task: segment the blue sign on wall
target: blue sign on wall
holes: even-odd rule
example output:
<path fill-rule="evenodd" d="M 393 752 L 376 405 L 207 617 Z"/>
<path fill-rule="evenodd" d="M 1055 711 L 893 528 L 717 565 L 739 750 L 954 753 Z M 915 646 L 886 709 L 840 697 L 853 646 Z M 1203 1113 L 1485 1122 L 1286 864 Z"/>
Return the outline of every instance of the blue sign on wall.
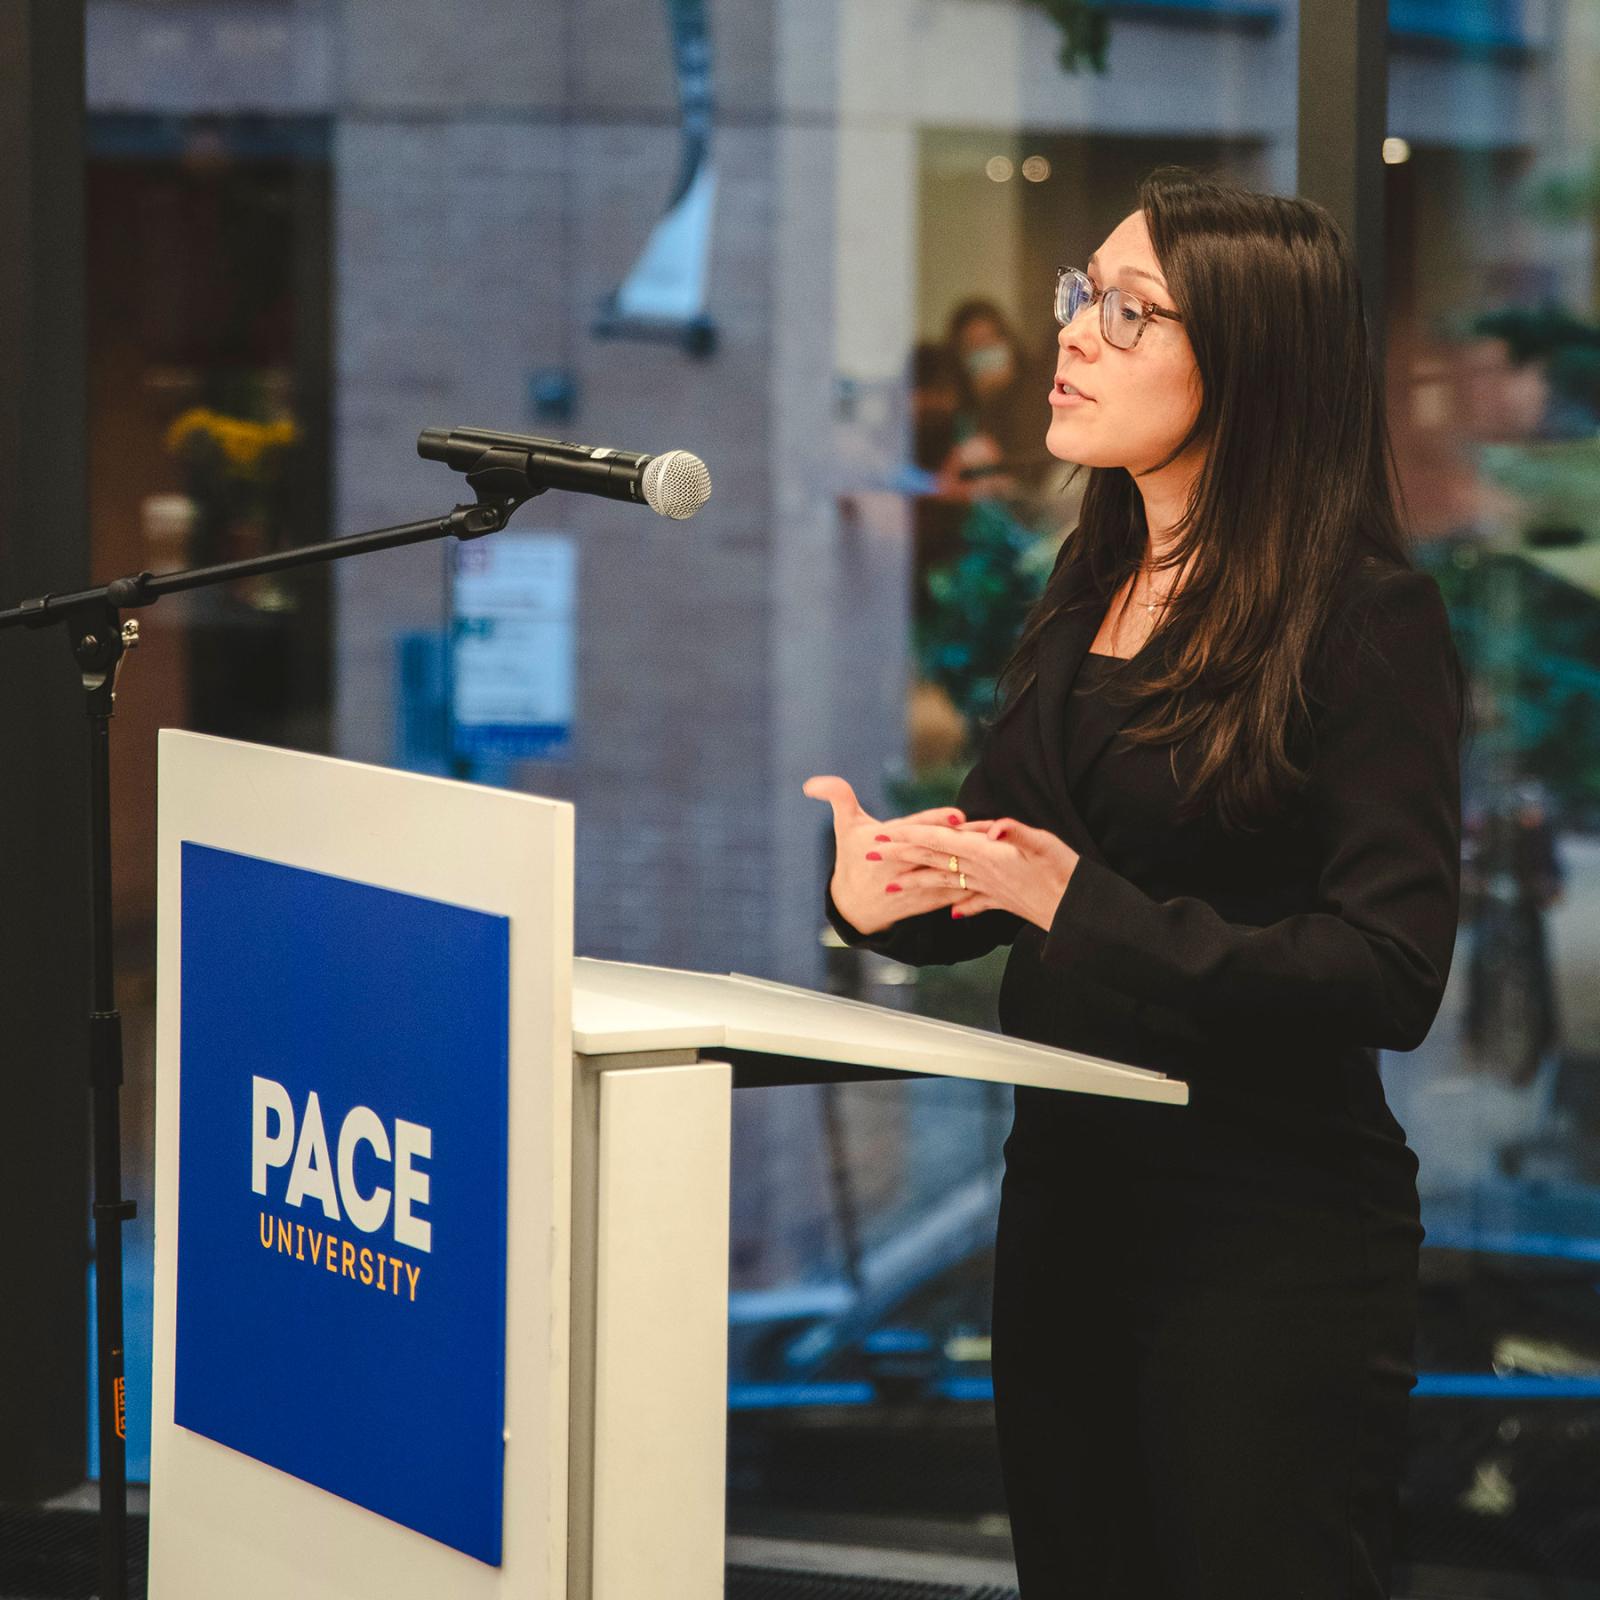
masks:
<path fill-rule="evenodd" d="M 501 1561 L 505 1355 L 509 942 L 507 919 L 185 842 L 182 867 L 182 1011 L 175 1422 L 493 1565 Z"/>

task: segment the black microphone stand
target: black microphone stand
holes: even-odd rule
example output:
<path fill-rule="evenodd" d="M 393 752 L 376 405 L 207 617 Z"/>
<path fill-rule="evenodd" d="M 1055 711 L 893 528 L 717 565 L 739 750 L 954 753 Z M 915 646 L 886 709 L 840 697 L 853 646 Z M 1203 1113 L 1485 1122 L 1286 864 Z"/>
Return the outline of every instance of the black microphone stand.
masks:
<path fill-rule="evenodd" d="M 451 536 L 465 541 L 501 530 L 519 505 L 550 487 L 537 479 L 526 451 L 486 450 L 465 477 L 477 496 L 475 504 L 457 506 L 447 515 L 233 562 L 161 575 L 142 572 L 91 590 L 35 598 L 0 614 L 0 629 L 64 624 L 82 678 L 89 724 L 91 907 L 89 1079 L 92 1094 L 94 1255 L 96 1264 L 97 1383 L 100 1478 L 98 1600 L 127 1600 L 126 1421 L 122 1224 L 135 1215 L 135 1203 L 123 1197 L 119 1092 L 124 1077 L 121 1019 L 115 1005 L 111 869 L 110 720 L 123 656 L 138 643 L 139 623 L 122 620 L 121 611 L 146 607 L 167 594 L 217 585 L 238 579 Z"/>

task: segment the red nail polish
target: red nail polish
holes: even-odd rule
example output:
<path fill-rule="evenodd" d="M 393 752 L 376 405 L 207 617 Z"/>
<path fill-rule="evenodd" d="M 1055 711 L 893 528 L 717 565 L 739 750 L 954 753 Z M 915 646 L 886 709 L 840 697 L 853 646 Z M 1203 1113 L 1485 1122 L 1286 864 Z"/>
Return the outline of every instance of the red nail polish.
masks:
<path fill-rule="evenodd" d="M 952 918 L 957 919 L 961 919 L 965 916 L 963 912 L 956 908 L 952 907 L 951 912 Z"/>
<path fill-rule="evenodd" d="M 958 814 L 951 814 L 948 819 L 948 820 L 951 825 L 959 825 L 962 819 Z"/>
<path fill-rule="evenodd" d="M 891 842 L 890 836 L 884 835 L 875 835 L 875 842 Z"/>
<path fill-rule="evenodd" d="M 866 859 L 869 861 L 881 861 L 883 856 L 878 852 L 875 851 L 866 853 Z"/>
<path fill-rule="evenodd" d="M 888 884 L 885 892 L 889 893 L 900 892 L 901 886 L 897 884 Z"/>

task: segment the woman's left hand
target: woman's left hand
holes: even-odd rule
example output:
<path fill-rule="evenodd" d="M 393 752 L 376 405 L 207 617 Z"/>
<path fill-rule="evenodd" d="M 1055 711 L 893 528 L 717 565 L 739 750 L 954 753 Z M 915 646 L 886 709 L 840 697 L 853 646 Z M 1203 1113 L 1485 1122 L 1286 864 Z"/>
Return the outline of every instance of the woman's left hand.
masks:
<path fill-rule="evenodd" d="M 958 874 L 965 876 L 968 893 L 952 902 L 951 915 L 962 918 L 995 909 L 1008 911 L 1048 931 L 1080 855 L 1055 835 L 1006 817 L 989 821 L 968 821 L 957 827 L 908 823 L 885 824 L 891 842 L 879 846 L 885 858 L 942 872 L 952 886 L 960 887 Z M 951 855 L 957 857 L 958 867 L 951 871 Z"/>

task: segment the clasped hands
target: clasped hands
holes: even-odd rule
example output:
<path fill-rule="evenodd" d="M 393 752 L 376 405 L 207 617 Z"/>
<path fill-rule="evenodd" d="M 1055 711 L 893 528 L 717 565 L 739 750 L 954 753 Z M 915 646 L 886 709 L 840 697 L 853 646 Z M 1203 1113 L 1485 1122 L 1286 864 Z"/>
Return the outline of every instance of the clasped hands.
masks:
<path fill-rule="evenodd" d="M 1056 835 L 1009 818 L 970 820 L 954 807 L 940 807 L 899 818 L 879 820 L 866 813 L 846 779 L 829 775 L 808 778 L 802 792 L 831 805 L 836 839 L 836 866 L 830 889 L 837 909 L 850 924 L 866 935 L 880 932 L 906 917 L 946 908 L 959 919 L 990 910 L 1006 910 L 1048 931 L 1080 856 Z"/>

